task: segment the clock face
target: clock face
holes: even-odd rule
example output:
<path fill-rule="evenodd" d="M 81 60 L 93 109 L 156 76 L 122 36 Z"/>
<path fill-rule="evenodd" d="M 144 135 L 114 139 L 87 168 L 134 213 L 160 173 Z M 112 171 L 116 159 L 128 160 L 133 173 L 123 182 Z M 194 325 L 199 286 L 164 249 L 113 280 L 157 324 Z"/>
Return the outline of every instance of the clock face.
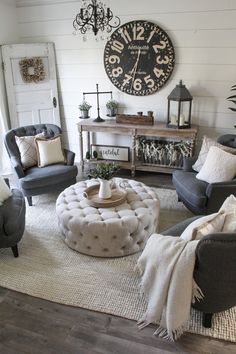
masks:
<path fill-rule="evenodd" d="M 113 84 L 120 90 L 131 95 L 143 96 L 152 94 L 160 89 L 167 81 L 173 71 L 175 59 L 174 48 L 171 41 L 165 31 L 153 23 L 146 21 L 132 21 L 119 27 L 111 36 L 105 47 L 104 56 L 104 62 L 106 73 Z"/>

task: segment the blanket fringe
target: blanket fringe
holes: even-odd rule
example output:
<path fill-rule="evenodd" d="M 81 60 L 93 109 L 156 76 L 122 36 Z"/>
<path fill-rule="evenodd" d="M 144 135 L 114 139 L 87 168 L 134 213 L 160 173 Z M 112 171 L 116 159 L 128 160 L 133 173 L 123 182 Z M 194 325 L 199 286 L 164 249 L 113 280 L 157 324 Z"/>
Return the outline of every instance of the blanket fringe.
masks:
<path fill-rule="evenodd" d="M 163 339 L 174 342 L 175 341 L 183 334 L 185 330 L 185 326 L 182 326 L 175 330 L 171 331 L 169 334 L 167 329 L 160 326 L 159 326 L 155 332 L 154 331 L 154 335 L 158 336 Z"/>
<path fill-rule="evenodd" d="M 204 295 L 202 291 L 193 278 L 193 283 L 192 287 L 193 285 L 192 294 L 192 302 L 193 304 L 197 301 L 195 300 L 199 301 L 204 298 Z"/>

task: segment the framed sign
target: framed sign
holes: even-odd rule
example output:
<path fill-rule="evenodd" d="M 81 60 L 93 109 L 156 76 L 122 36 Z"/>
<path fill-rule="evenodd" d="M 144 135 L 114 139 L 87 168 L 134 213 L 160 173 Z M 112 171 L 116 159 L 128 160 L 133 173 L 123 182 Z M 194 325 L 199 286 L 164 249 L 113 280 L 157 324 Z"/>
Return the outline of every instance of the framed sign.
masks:
<path fill-rule="evenodd" d="M 91 147 L 91 154 L 93 157 L 93 152 L 96 151 L 98 155 L 98 157 L 97 158 L 101 160 L 110 160 L 128 162 L 129 160 L 129 147 L 117 146 L 104 145 L 100 145 L 92 144 Z"/>

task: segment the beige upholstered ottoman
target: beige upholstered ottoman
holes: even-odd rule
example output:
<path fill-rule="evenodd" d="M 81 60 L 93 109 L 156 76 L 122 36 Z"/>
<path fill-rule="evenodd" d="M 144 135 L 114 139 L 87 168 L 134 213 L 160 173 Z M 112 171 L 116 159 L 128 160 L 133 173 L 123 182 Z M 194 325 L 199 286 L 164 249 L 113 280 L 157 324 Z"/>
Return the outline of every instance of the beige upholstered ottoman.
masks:
<path fill-rule="evenodd" d="M 91 207 L 83 195 L 84 189 L 98 182 L 95 180 L 83 181 L 71 186 L 63 191 L 59 196 L 56 203 L 56 210 L 59 222 L 60 229 L 65 238 L 65 241 L 68 246 L 77 251 L 91 256 L 108 257 L 116 257 L 123 256 L 135 253 L 143 249 L 149 236 L 153 233 L 157 231 L 160 206 L 159 200 L 156 194 L 151 188 L 140 182 L 132 180 L 116 178 L 116 182 L 127 181 L 127 200 L 122 204 L 113 208 L 99 208 Z"/>

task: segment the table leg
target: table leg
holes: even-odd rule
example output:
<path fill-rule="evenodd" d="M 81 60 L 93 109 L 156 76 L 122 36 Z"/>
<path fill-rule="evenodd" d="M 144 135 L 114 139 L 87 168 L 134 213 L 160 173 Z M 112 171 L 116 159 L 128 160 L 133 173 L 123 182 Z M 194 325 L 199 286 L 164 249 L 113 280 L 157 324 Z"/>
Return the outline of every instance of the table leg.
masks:
<path fill-rule="evenodd" d="M 80 155 L 80 164 L 82 172 L 84 171 L 84 166 L 83 151 L 83 133 L 82 128 L 83 127 L 79 126 L 79 139 Z"/>
<path fill-rule="evenodd" d="M 131 176 L 134 177 L 135 177 L 135 153 L 136 139 L 135 130 L 132 134 L 131 151 Z"/>

